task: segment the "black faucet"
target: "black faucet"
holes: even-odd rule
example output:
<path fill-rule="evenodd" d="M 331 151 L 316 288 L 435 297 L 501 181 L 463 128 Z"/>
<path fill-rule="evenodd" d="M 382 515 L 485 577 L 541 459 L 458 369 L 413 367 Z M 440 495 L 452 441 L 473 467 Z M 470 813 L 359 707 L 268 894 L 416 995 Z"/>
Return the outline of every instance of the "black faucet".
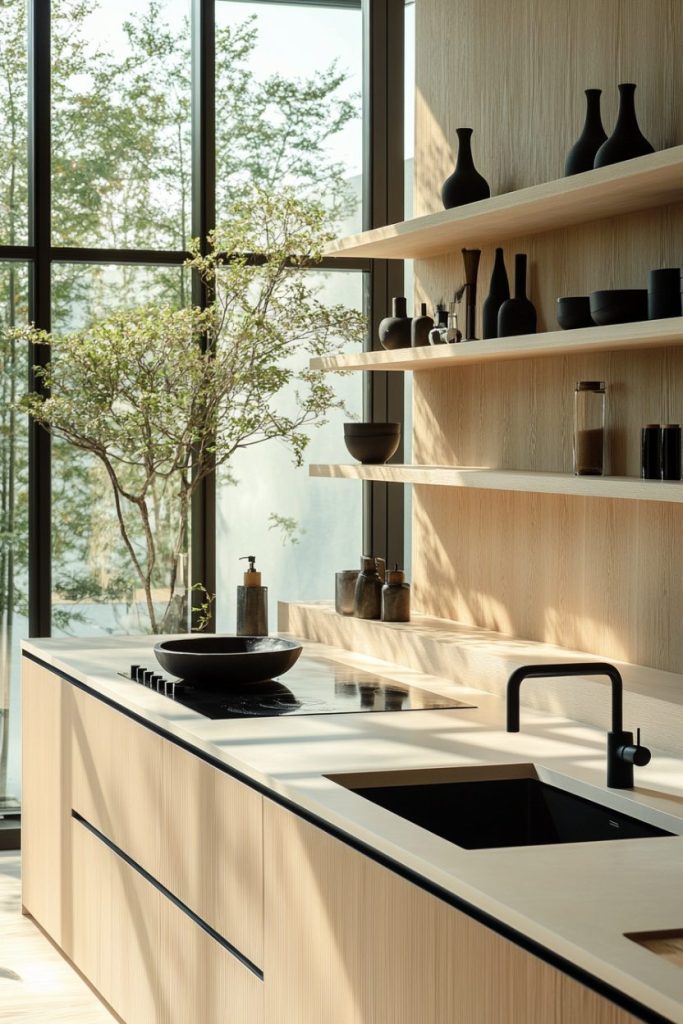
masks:
<path fill-rule="evenodd" d="M 510 675 L 507 685 L 507 732 L 519 732 L 520 725 L 519 694 L 522 681 L 526 678 L 544 678 L 591 675 L 607 675 L 612 683 L 612 725 L 607 737 L 607 787 L 627 789 L 634 786 L 634 765 L 646 766 L 651 758 L 651 751 L 640 744 L 640 729 L 637 730 L 637 740 L 633 743 L 633 732 L 623 731 L 623 686 L 621 674 L 614 666 L 607 663 L 542 664 L 519 667 Z"/>

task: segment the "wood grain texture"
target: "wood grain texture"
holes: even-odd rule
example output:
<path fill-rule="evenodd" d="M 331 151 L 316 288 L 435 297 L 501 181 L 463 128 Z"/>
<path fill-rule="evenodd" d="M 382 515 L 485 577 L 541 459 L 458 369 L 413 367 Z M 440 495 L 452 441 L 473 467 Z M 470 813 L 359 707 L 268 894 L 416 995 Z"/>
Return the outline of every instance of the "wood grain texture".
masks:
<path fill-rule="evenodd" d="M 162 834 L 165 854 L 162 858 L 161 881 L 173 892 L 179 895 L 184 903 L 258 966 L 263 964 L 263 893 L 262 796 L 178 746 L 165 742 L 163 752 Z"/>
<path fill-rule="evenodd" d="M 627 934 L 626 937 L 665 959 L 676 966 L 683 968 L 683 929 L 678 930 L 646 933 L 635 933 Z"/>
<path fill-rule="evenodd" d="M 680 609 L 683 605 L 683 578 L 679 570 L 683 529 L 683 509 L 678 505 L 546 495 L 442 489 L 422 486 L 413 488 L 413 529 L 414 603 L 417 610 L 536 641 L 542 641 L 677 673 L 683 663 L 683 635 L 680 629 Z"/>
<path fill-rule="evenodd" d="M 453 168 L 455 128 L 472 126 L 474 161 L 495 195 L 547 181 L 561 174 L 566 153 L 582 129 L 586 87 L 603 88 L 603 122 L 610 133 L 616 116 L 618 82 L 637 82 L 636 104 L 640 126 L 657 150 L 683 144 L 683 67 L 677 57 L 683 41 L 683 9 L 677 0 L 600 0 L 527 0 L 512 7 L 503 0 L 434 0 L 416 7 L 417 33 L 416 149 L 414 203 L 418 216 L 440 209 L 439 186 Z M 680 510 L 672 506 L 551 496 L 455 491 L 416 487 L 413 494 L 415 607 L 422 611 L 676 672 L 681 666 Z M 627 352 L 564 354 L 539 360 L 521 360 L 415 375 L 413 461 L 431 465 L 484 465 L 494 469 L 570 472 L 574 383 L 580 379 L 604 379 L 608 386 L 610 474 L 638 476 L 640 428 L 647 422 L 683 422 L 683 351 L 669 348 Z M 505 243 L 509 276 L 515 251 L 530 254 L 529 293 L 539 313 L 539 331 L 555 330 L 555 298 L 611 287 L 646 287 L 648 269 L 680 265 L 683 207 L 680 203 L 529 236 L 521 234 Z M 449 298 L 464 278 L 460 254 L 415 263 L 416 302 Z M 487 292 L 494 251 L 484 246 L 480 268 L 479 307 Z"/>
<path fill-rule="evenodd" d="M 25 656 L 22 661 L 22 898 L 24 907 L 42 927 L 68 954 L 72 944 L 71 884 L 71 774 L 70 741 L 72 688 Z"/>
<path fill-rule="evenodd" d="M 78 880 L 74 901 L 75 935 L 74 962 L 127 1024 L 186 1024 L 190 1021 L 200 1021 L 204 1024 L 261 1024 L 263 1013 L 263 983 L 168 899 L 77 821 L 73 821 L 74 872 Z"/>
<path fill-rule="evenodd" d="M 74 705 L 72 750 L 73 764 L 73 809 L 155 877 L 160 877 L 163 847 L 165 859 L 169 853 L 168 847 L 163 844 L 160 809 L 162 805 L 162 740 L 160 736 L 83 691 L 72 688 Z"/>
<path fill-rule="evenodd" d="M 637 477 L 609 477 L 575 476 L 571 474 L 488 469 L 479 467 L 462 467 L 431 465 L 406 465 L 393 463 L 384 465 L 370 464 L 313 464 L 308 468 L 311 477 L 342 479 L 359 479 L 477 490 L 522 492 L 565 495 L 607 499 L 635 500 L 680 504 L 683 500 L 683 482 L 643 480 Z"/>
<path fill-rule="evenodd" d="M 636 1024 L 635 1019 L 603 998 L 444 903 L 269 801 L 265 801 L 266 909 L 266 1024 L 440 1024 L 573 1024 Z"/>
<path fill-rule="evenodd" d="M 453 209 L 443 210 L 341 239 L 325 247 L 326 255 L 366 258 L 422 259 L 443 254 L 463 246 L 479 246 L 495 244 L 522 234 L 529 235 L 682 201 L 683 195 L 683 147 L 679 146 L 658 153 L 566 178 L 562 177 L 547 181 Z"/>
<path fill-rule="evenodd" d="M 511 338 L 483 340 L 473 344 L 440 345 L 434 346 L 314 357 L 310 361 L 310 368 L 330 372 L 340 370 L 395 371 L 426 371 L 438 369 L 455 369 L 471 364 L 553 356 L 589 355 L 594 352 L 644 349 L 683 344 L 683 318 L 675 317 L 670 319 L 566 331 L 554 331 Z"/>
<path fill-rule="evenodd" d="M 262 961 L 262 797 L 204 762 L 82 691 L 74 690 L 74 807 L 79 813 L 258 966 Z"/>

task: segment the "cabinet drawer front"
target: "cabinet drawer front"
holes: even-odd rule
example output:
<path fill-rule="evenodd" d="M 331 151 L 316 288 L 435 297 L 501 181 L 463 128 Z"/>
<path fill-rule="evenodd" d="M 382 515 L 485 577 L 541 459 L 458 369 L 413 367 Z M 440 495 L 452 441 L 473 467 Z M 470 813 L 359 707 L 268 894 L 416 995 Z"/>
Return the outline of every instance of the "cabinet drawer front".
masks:
<path fill-rule="evenodd" d="M 263 962 L 263 895 L 262 796 L 197 757 L 80 690 L 74 690 L 73 808 L 84 818 L 259 968 Z"/>
<path fill-rule="evenodd" d="M 158 735 L 97 699 L 74 687 L 72 743 L 73 784 L 72 808 L 151 874 L 158 877 L 160 867 L 162 786 L 162 739 Z"/>
<path fill-rule="evenodd" d="M 164 804 L 163 813 L 164 831 L 161 881 L 208 924 L 258 967 L 263 967 L 263 799 L 258 793 L 176 745 L 166 742 L 163 751 Z"/>
<path fill-rule="evenodd" d="M 263 982 L 176 904 L 79 821 L 73 819 L 74 882 L 74 962 L 127 1024 L 186 1024 L 190 1021 L 200 1021 L 204 1024 L 263 1024 Z"/>

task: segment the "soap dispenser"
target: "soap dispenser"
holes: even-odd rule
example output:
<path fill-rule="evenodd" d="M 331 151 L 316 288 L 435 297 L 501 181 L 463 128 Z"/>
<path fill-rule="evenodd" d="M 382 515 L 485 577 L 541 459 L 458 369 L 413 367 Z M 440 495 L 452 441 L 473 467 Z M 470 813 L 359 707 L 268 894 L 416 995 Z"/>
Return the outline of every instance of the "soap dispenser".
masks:
<path fill-rule="evenodd" d="M 261 585 L 261 573 L 255 568 L 255 556 L 244 556 L 239 560 L 248 560 L 249 566 L 243 577 L 243 585 L 237 587 L 237 627 L 236 632 L 238 636 L 268 636 L 268 588 Z"/>

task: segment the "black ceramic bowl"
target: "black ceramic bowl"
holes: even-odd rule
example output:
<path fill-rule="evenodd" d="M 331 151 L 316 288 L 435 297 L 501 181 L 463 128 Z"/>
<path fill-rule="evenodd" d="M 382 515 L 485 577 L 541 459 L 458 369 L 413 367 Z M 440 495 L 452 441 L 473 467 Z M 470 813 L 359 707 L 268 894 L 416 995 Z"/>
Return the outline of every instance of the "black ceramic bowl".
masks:
<path fill-rule="evenodd" d="M 344 423 L 345 442 L 348 451 L 355 459 L 364 464 L 384 464 L 394 455 L 400 444 L 400 423 Z"/>
<path fill-rule="evenodd" d="M 561 297 L 557 299 L 557 321 L 562 329 L 567 330 L 594 326 L 590 310 L 590 301 L 588 296 L 574 296 L 570 297 Z"/>
<path fill-rule="evenodd" d="M 192 684 L 229 689 L 239 689 L 245 685 L 273 679 L 287 672 L 299 658 L 302 648 L 300 644 L 275 637 L 245 637 L 230 635 L 195 636 L 156 643 L 154 650 L 155 656 L 163 668 L 172 675 Z"/>
<path fill-rule="evenodd" d="M 607 325 L 631 322 L 644 321 L 648 319 L 648 296 L 647 289 L 611 289 L 592 292 L 590 296 L 590 313 L 595 325 Z"/>

